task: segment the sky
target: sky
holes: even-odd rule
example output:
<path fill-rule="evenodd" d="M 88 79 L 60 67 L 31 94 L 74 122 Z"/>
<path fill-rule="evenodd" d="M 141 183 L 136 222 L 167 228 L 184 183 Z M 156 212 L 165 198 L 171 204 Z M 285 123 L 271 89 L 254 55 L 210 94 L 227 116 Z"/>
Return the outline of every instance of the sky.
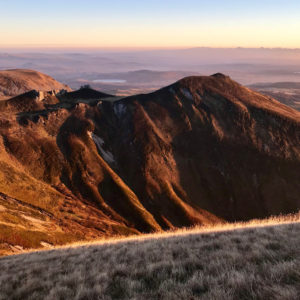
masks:
<path fill-rule="evenodd" d="M 106 0 L 9 0 L 0 0 L 0 47 L 88 47 L 111 48 L 174 48 L 197 47 L 267 47 L 300 48 L 300 0 L 286 0 L 204 0 Z"/>

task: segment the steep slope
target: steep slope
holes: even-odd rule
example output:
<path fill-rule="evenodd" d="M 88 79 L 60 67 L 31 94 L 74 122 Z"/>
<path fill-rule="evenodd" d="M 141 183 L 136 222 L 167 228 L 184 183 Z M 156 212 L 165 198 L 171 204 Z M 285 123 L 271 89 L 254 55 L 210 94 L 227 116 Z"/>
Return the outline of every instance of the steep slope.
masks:
<path fill-rule="evenodd" d="M 84 145 L 85 140 L 91 141 L 85 126 L 89 120 L 82 116 L 85 110 L 96 110 L 87 104 L 60 103 L 56 97 L 52 97 L 54 104 L 44 104 L 47 99 L 37 100 L 33 91 L 5 101 L 1 107 L 0 124 L 0 200 L 1 207 L 0 212 L 0 253 L 23 248 L 39 247 L 43 245 L 59 244 L 77 240 L 90 239 L 102 236 L 137 234 L 141 231 L 151 231 L 160 230 L 159 226 L 153 218 L 142 206 L 135 195 L 118 176 L 102 161 L 97 152 L 95 144 L 91 142 Z M 99 180 L 107 179 L 107 187 L 115 190 L 111 196 L 121 200 L 128 211 L 125 218 L 109 207 L 103 200 L 97 191 Z M 45 221 L 44 214 L 48 216 Z"/>
<path fill-rule="evenodd" d="M 277 82 L 273 83 L 259 83 L 251 85 L 249 87 L 263 94 L 270 96 L 274 98 L 280 102 L 297 110 L 300 111 L 300 83 L 298 82 Z"/>
<path fill-rule="evenodd" d="M 42 73 L 33 70 L 19 69 L 13 69 L 11 70 L 6 70 L 0 71 L 0 98 L 7 98 L 15 96 L 33 90 L 49 91 L 52 90 L 61 90 L 63 89 L 71 91 L 68 86 L 57 81 L 51 77 Z"/>
<path fill-rule="evenodd" d="M 126 144 L 126 152 L 122 153 L 121 169 L 119 174 L 127 180 L 148 209 L 155 215 L 156 219 L 166 219 L 174 225 L 192 223 L 201 208 L 227 220 L 241 220 L 297 210 L 300 206 L 299 192 L 300 186 L 298 178 L 300 169 L 300 113 L 268 97 L 259 94 L 241 86 L 222 74 L 218 74 L 208 77 L 192 77 L 186 78 L 168 87 L 151 94 L 131 97 L 115 103 L 114 108 L 119 118 L 119 128 L 131 128 L 131 132 L 125 131 L 122 137 L 114 140 L 118 143 L 115 147 L 116 151 Z M 175 202 L 179 209 L 176 215 L 174 207 Z M 131 170 L 142 170 L 141 174 Z M 131 166 L 129 171 L 127 165 Z"/>
<path fill-rule="evenodd" d="M 265 91 L 261 90 L 259 92 L 270 96 L 275 99 L 288 106 L 292 107 L 292 108 L 297 110 L 300 111 L 300 91 L 298 91 L 298 93 L 283 92 L 279 92 Z"/>
<path fill-rule="evenodd" d="M 299 181 L 300 161 L 300 113 L 270 98 L 243 87 L 222 74 L 206 77 L 188 77 L 172 85 L 150 94 L 132 96 L 114 102 L 106 101 L 106 94 L 82 98 L 82 92 L 73 93 L 72 101 L 63 97 L 48 96 L 41 100 L 28 93 L 6 101 L 1 107 L 0 126 L 0 162 L 4 167 L 0 168 L 0 190 L 4 195 L 48 212 L 55 216 L 54 225 L 71 239 L 91 238 L 106 235 L 139 233 L 177 227 L 263 217 L 273 214 L 294 212 L 300 208 L 300 185 Z M 48 226 L 47 240 L 36 232 L 35 245 L 41 242 L 56 243 Z M 7 243 L 7 235 L 2 235 L 0 228 L 0 241 Z M 84 91 L 83 95 L 88 95 L 94 91 Z M 23 229 L 29 231 L 28 223 Z"/>

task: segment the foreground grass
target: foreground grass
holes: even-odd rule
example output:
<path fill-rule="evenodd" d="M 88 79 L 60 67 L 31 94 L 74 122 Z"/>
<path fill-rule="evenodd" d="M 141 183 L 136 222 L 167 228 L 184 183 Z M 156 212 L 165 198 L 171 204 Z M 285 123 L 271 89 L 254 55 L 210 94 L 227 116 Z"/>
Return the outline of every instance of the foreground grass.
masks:
<path fill-rule="evenodd" d="M 217 229 L 204 232 L 197 229 L 183 232 L 118 241 L 69 247 L 5 257 L 0 259 L 0 299 L 299 299 L 300 291 L 300 223 L 274 225 L 266 224 L 260 227 L 254 226 L 221 231 Z"/>

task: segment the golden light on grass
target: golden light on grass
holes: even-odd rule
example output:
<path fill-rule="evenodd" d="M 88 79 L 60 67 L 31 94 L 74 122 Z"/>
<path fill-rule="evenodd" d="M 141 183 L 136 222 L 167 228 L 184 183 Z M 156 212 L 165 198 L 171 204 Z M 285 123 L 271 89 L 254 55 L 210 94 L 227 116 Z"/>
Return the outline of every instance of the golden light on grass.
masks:
<path fill-rule="evenodd" d="M 106 237 L 99 239 L 88 241 L 80 241 L 65 245 L 61 246 L 51 246 L 51 249 L 63 249 L 80 247 L 84 246 L 122 243 L 126 242 L 135 241 L 139 242 L 149 240 L 163 239 L 171 237 L 178 237 L 188 235 L 194 235 L 214 233 L 238 230 L 245 229 L 257 228 L 287 224 L 296 223 L 300 223 L 300 211 L 299 213 L 286 215 L 272 216 L 268 218 L 262 219 L 255 219 L 248 221 L 243 222 L 225 223 L 214 224 L 206 226 L 201 226 L 187 227 L 179 229 L 164 231 L 154 232 L 149 234 L 145 234 L 129 236 L 121 236 Z M 27 253 L 41 251 L 46 251 L 50 248 L 42 248 L 40 249 L 28 250 L 24 250 L 24 253 Z"/>
<path fill-rule="evenodd" d="M 128 238 L 117 237 L 113 239 L 84 243 L 77 243 L 45 251 L 34 252 L 0 258 L 0 267 L 2 271 L 0 275 L 0 299 L 73 299 L 296 299 L 299 294 L 300 273 L 299 240 L 300 227 L 299 214 L 294 215 L 274 217 L 264 220 L 255 220 L 243 223 L 225 224 L 202 228 L 183 229 L 172 232 L 156 233 Z"/>

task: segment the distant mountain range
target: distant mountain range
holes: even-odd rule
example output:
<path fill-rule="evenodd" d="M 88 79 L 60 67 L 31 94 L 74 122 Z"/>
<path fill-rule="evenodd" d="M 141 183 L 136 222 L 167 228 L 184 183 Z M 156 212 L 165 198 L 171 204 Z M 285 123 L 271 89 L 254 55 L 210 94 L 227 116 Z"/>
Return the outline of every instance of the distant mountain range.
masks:
<path fill-rule="evenodd" d="M 300 49 L 260 48 L 212 48 L 202 47 L 186 49 L 157 49 L 131 50 L 125 49 L 121 50 L 95 49 L 0 49 L 0 69 L 33 69 L 46 73 L 76 89 L 80 87 L 80 80 L 86 80 L 93 81 L 101 78 L 120 75 L 129 79 L 135 71 L 140 72 L 140 77 L 136 76 L 132 86 L 124 85 L 127 90 L 136 88 L 137 83 L 150 86 L 152 82 L 152 88 L 158 88 L 156 80 L 163 74 L 158 74 L 154 77 L 145 77 L 140 71 L 166 72 L 170 80 L 176 81 L 183 77 L 194 75 L 207 75 L 219 72 L 229 74 L 231 78 L 247 85 L 259 82 L 300 81 Z M 176 78 L 169 76 L 171 72 L 179 73 Z M 103 92 L 110 92 L 109 87 L 102 84 L 102 88 L 108 89 Z M 159 87 L 170 84 L 162 80 Z M 144 91 L 149 91 L 144 86 Z M 180 72 L 185 72 L 185 74 L 179 74 Z M 100 84 L 96 87 L 101 88 Z M 147 78 L 146 82 L 143 78 Z"/>
<path fill-rule="evenodd" d="M 282 104 L 274 99 L 242 86 L 225 75 L 218 73 L 211 76 L 197 76 L 187 77 L 152 93 L 119 98 L 84 87 L 74 92 L 54 93 L 40 92 L 44 87 L 0 102 L 0 242 L 3 253 L 14 247 L 38 247 L 42 245 L 59 244 L 81 239 L 89 239 L 117 234 L 134 234 L 178 227 L 264 217 L 275 214 L 296 212 L 300 206 L 300 185 L 299 181 L 300 163 L 300 112 Z"/>

